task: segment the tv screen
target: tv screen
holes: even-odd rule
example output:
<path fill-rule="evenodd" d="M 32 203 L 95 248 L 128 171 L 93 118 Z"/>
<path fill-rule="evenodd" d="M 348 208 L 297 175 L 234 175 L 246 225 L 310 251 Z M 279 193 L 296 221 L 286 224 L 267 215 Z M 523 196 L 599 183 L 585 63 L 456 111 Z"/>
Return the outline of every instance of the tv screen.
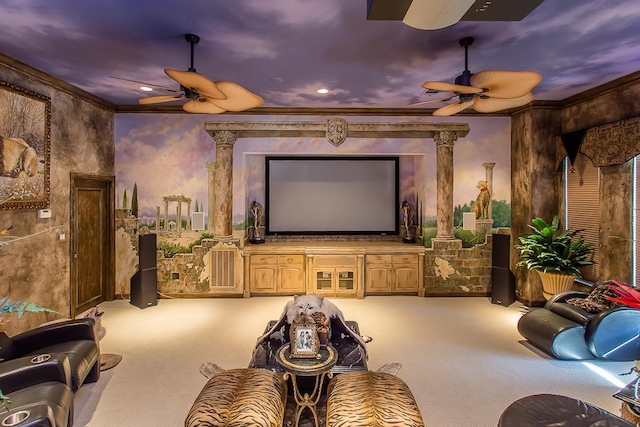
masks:
<path fill-rule="evenodd" d="M 328 235 L 351 234 L 372 235 L 399 234 L 399 157 L 320 157 L 279 157 L 267 156 L 266 161 L 266 199 L 265 203 L 266 233 L 270 235 L 284 235 L 305 234 Z"/>

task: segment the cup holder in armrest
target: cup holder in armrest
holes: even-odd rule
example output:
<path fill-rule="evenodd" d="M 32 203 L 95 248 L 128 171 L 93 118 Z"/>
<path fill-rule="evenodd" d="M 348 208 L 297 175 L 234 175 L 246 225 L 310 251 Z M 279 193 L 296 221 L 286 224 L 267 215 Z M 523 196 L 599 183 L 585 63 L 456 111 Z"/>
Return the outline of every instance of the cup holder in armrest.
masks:
<path fill-rule="evenodd" d="M 49 354 L 43 354 L 35 356 L 31 359 L 31 363 L 35 364 L 42 363 L 48 361 L 51 357 L 51 355 Z"/>
<path fill-rule="evenodd" d="M 7 427 L 16 426 L 26 420 L 30 415 L 30 411 L 26 410 L 21 410 L 3 418 L 1 425 Z"/>

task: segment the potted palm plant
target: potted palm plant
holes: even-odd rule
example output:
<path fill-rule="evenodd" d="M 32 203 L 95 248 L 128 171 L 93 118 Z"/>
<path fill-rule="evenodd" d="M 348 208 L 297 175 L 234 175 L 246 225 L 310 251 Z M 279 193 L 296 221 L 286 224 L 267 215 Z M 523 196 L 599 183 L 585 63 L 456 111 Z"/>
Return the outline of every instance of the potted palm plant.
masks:
<path fill-rule="evenodd" d="M 560 229 L 560 219 L 555 215 L 550 225 L 543 218 L 535 218 L 529 226 L 534 231 L 527 235 L 519 237 L 520 245 L 516 246 L 519 251 L 520 259 L 516 266 L 524 266 L 531 270 L 536 270 L 541 278 L 543 286 L 543 294 L 546 299 L 557 293 L 571 289 L 575 278 L 581 278 L 580 268 L 594 264 L 592 257 L 594 244 L 586 241 L 579 233 L 584 230 L 569 231 Z"/>

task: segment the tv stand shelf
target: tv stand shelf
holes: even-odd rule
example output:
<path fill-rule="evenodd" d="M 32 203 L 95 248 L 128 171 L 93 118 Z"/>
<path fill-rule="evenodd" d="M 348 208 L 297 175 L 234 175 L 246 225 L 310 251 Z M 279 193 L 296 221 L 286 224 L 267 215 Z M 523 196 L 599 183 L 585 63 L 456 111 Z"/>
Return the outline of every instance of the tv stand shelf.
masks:
<path fill-rule="evenodd" d="M 244 294 L 247 298 L 252 295 L 291 295 L 313 293 L 329 297 L 348 297 L 362 298 L 366 295 L 388 295 L 399 294 L 424 296 L 424 247 L 419 245 L 410 245 L 394 241 L 319 241 L 304 241 L 268 242 L 258 245 L 247 244 L 243 249 L 244 259 Z"/>

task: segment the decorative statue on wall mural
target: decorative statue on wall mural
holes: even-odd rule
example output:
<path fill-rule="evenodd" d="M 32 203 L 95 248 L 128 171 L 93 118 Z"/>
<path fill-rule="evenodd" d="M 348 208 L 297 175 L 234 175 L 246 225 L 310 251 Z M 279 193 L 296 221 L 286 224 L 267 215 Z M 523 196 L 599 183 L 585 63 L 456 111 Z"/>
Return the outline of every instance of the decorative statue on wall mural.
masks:
<path fill-rule="evenodd" d="M 415 242 L 415 234 L 414 236 L 413 231 L 415 212 L 415 208 L 412 204 L 405 200 L 401 204 L 401 208 L 403 221 L 403 225 L 405 229 L 405 234 L 402 240 L 406 243 L 411 243 Z"/>
<path fill-rule="evenodd" d="M 264 209 L 262 205 L 254 200 L 250 205 L 251 219 L 252 217 L 253 224 L 250 228 L 249 233 L 249 241 L 255 244 L 264 243 L 264 239 L 261 234 L 260 230 L 263 225 Z"/>
<path fill-rule="evenodd" d="M 472 209 L 475 214 L 476 219 L 488 219 L 488 212 L 491 196 L 488 190 L 488 186 L 487 181 L 481 179 L 476 186 L 480 191 L 472 208 Z"/>

